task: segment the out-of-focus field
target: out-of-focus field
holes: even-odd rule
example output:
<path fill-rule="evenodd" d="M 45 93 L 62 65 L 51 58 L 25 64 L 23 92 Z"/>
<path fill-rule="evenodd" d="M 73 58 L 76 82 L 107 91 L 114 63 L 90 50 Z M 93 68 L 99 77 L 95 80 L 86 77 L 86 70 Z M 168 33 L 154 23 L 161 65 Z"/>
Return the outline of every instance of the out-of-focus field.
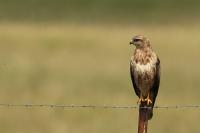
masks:
<path fill-rule="evenodd" d="M 136 105 L 137 98 L 134 93 L 132 87 L 129 74 L 129 59 L 135 47 L 129 46 L 129 42 L 132 36 L 136 34 L 144 34 L 150 38 L 155 51 L 157 52 L 161 60 L 162 73 L 160 89 L 156 105 L 176 105 L 199 104 L 199 88 L 200 84 L 199 79 L 200 72 L 199 67 L 200 48 L 199 25 L 172 25 L 168 26 L 160 25 L 125 25 L 125 26 L 98 24 L 94 25 L 84 24 L 76 23 L 78 24 L 40 24 L 0 23 L 0 83 L 1 87 L 0 92 L 0 99 L 1 103 L 9 103 L 18 104 L 22 103 L 43 104 L 75 104 L 116 105 Z M 113 132 L 118 133 L 132 133 L 137 131 L 138 110 L 110 109 L 66 109 L 26 108 L 8 108 L 0 107 L 0 132 L 7 133 L 56 133 L 109 133 Z M 154 116 L 149 125 L 149 132 L 154 133 L 173 133 L 177 132 L 184 133 L 198 133 L 200 130 L 198 123 L 199 117 L 199 109 L 154 109 Z"/>
<path fill-rule="evenodd" d="M 36 22 L 47 21 L 60 22 L 64 21 L 69 22 L 74 22 L 74 21 L 90 23 L 117 23 L 121 22 L 132 23 L 158 23 L 162 22 L 173 23 L 177 23 L 181 21 L 185 21 L 194 22 L 197 20 L 199 21 L 199 17 L 200 9 L 199 11 L 200 0 L 153 0 L 149 1 L 145 0 L 100 0 L 52 0 L 0 0 L 0 21 L 17 21 Z"/>

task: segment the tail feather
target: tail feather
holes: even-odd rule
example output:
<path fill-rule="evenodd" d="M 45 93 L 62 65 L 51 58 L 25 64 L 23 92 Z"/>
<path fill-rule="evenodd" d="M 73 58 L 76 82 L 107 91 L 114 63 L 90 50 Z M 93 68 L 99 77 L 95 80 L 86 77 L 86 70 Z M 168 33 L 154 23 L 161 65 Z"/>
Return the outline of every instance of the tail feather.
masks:
<path fill-rule="evenodd" d="M 151 120 L 153 116 L 153 108 L 148 108 L 148 120 Z"/>
<path fill-rule="evenodd" d="M 153 116 L 153 110 L 156 98 L 157 97 L 153 97 L 153 98 L 152 102 L 154 102 L 150 105 L 147 106 L 152 108 L 148 108 L 148 120 L 151 120 Z"/>
<path fill-rule="evenodd" d="M 147 105 L 143 103 L 144 104 L 140 104 L 140 108 L 145 107 L 147 107 L 147 112 L 146 110 L 147 115 L 146 113 L 148 120 L 151 120 L 153 116 L 153 109 L 154 103 L 150 105 Z M 149 107 L 149 108 L 148 109 L 148 107 Z M 141 111 L 141 110 L 140 109 L 140 111 Z"/>

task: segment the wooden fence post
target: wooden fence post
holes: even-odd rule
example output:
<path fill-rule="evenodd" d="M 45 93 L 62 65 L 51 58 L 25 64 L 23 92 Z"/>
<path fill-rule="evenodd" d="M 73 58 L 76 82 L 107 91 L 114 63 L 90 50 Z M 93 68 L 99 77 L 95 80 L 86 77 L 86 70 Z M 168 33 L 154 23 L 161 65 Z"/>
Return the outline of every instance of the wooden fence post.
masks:
<path fill-rule="evenodd" d="M 148 108 L 139 108 L 139 113 L 138 128 L 138 133 L 147 133 L 148 125 Z"/>

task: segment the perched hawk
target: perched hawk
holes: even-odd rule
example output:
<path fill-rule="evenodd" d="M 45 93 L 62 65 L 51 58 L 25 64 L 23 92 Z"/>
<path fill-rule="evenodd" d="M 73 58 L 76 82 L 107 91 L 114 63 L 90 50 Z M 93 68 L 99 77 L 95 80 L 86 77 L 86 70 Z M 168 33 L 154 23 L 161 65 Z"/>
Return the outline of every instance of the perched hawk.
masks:
<path fill-rule="evenodd" d="M 151 107 L 149 110 L 147 115 L 149 120 L 152 118 L 153 114 L 153 108 L 157 95 L 159 87 L 160 81 L 160 61 L 158 57 L 154 51 L 152 49 L 149 39 L 143 36 L 139 35 L 134 37 L 133 38 L 130 43 L 136 46 L 136 48 L 130 62 L 130 72 L 133 85 L 136 94 L 139 98 L 138 102 L 140 105 L 140 107 L 144 106 Z"/>

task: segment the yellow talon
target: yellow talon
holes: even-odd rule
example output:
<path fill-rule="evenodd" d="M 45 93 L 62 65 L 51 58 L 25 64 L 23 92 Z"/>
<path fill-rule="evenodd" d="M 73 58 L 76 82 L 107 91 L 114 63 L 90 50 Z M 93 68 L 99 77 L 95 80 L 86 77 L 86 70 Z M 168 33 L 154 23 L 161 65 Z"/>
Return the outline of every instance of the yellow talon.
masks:
<path fill-rule="evenodd" d="M 138 102 L 136 103 L 138 104 L 142 104 L 140 103 L 145 101 L 145 99 L 141 98 L 139 98 Z"/>
<path fill-rule="evenodd" d="M 144 99 L 141 95 L 140 97 L 137 103 L 137 104 L 141 104 L 143 102 L 147 102 L 147 106 L 148 105 L 152 104 L 152 100 L 150 99 L 149 94 L 148 94 L 147 98 Z"/>
<path fill-rule="evenodd" d="M 147 103 L 147 105 L 152 104 L 152 100 L 151 99 L 150 100 L 149 93 L 146 99 L 144 99 Z"/>
<path fill-rule="evenodd" d="M 147 103 L 147 105 L 152 104 L 152 101 L 148 98 L 145 99 L 145 100 Z"/>

